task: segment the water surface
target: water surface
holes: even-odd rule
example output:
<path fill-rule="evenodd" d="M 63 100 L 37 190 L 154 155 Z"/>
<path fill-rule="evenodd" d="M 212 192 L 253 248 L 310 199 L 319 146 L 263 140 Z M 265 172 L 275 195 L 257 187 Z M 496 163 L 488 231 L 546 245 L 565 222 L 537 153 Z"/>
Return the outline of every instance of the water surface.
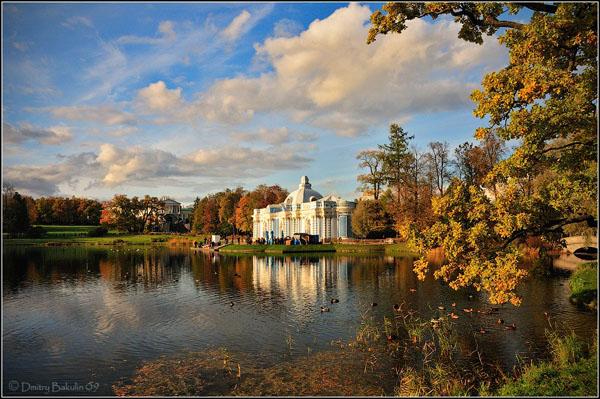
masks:
<path fill-rule="evenodd" d="M 199 351 L 222 347 L 250 355 L 267 365 L 293 357 L 330 348 L 333 340 L 354 338 L 362 317 L 371 317 L 379 321 L 393 315 L 392 304 L 402 303 L 428 317 L 436 314 L 439 304 L 449 309 L 454 301 L 460 315 L 457 324 L 461 339 L 469 344 L 476 342 L 487 361 L 496 362 L 509 370 L 515 363 L 516 355 L 535 356 L 545 353 L 544 331 L 549 326 L 544 312 L 548 312 L 552 320 L 570 327 L 583 337 L 590 340 L 596 328 L 596 314 L 580 310 L 568 302 L 569 290 L 566 277 L 531 278 L 522 286 L 523 304 L 518 308 L 503 306 L 499 315 L 463 314 L 462 308 L 485 308 L 484 298 L 475 293 L 471 300 L 466 292 L 456 292 L 436 281 L 419 282 L 411 270 L 411 259 L 385 256 L 351 256 L 327 254 L 308 256 L 233 256 L 190 252 L 186 249 L 132 247 L 104 249 L 85 247 L 42 248 L 36 247 L 5 247 L 3 255 L 3 289 L 4 393 L 10 393 L 9 381 L 19 381 L 18 394 L 24 382 L 34 386 L 51 386 L 54 381 L 73 381 L 85 386 L 88 382 L 99 383 L 96 394 L 112 394 L 111 385 L 120 378 L 130 376 L 143 361 L 190 351 Z M 495 323 L 498 316 L 517 325 L 517 331 L 508 331 Z M 483 325 L 490 332 L 484 336 L 475 334 Z M 331 312 L 321 313 L 320 306 L 330 306 Z M 330 298 L 338 298 L 340 303 L 330 304 Z"/>

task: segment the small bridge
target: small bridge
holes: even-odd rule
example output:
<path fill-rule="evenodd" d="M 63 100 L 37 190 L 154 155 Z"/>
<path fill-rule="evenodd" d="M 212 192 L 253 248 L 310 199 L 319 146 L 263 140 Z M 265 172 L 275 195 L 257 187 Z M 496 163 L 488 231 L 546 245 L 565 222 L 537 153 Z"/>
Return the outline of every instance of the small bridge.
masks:
<path fill-rule="evenodd" d="M 565 251 L 557 258 L 553 260 L 553 266 L 556 268 L 566 270 L 572 272 L 578 269 L 580 264 L 590 261 L 598 259 L 598 238 L 589 236 L 571 236 L 563 239 L 566 245 Z"/>
<path fill-rule="evenodd" d="M 598 236 L 571 236 L 563 239 L 566 245 L 566 250 L 574 254 L 579 250 L 583 248 L 589 248 L 595 250 L 597 253 L 598 247 Z"/>

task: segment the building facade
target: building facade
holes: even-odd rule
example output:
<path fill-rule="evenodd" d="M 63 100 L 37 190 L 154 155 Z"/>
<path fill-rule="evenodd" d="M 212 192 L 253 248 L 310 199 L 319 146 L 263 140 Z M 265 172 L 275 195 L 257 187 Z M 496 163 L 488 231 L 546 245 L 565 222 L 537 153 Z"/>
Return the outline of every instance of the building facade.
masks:
<path fill-rule="evenodd" d="M 297 233 L 304 233 L 318 235 L 320 240 L 323 240 L 352 237 L 351 224 L 352 213 L 356 206 L 355 202 L 345 200 L 331 194 L 324 197 L 312 188 L 307 176 L 302 176 L 298 189 L 289 194 L 282 204 L 271 204 L 261 209 L 254 209 L 253 218 L 253 240 L 265 238 L 273 232 L 274 237 L 287 237 Z"/>
<path fill-rule="evenodd" d="M 191 208 L 182 208 L 181 203 L 178 202 L 167 197 L 163 197 L 162 200 L 164 203 L 164 211 L 162 215 L 164 221 L 160 230 L 169 232 L 174 231 L 190 230 L 190 226 Z"/>

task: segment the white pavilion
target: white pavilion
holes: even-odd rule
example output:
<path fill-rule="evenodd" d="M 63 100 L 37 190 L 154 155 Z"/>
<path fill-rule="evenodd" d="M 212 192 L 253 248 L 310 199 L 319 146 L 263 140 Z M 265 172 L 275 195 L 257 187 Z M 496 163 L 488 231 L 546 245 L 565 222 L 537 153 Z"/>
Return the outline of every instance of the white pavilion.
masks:
<path fill-rule="evenodd" d="M 276 238 L 291 236 L 297 233 L 306 233 L 320 236 L 318 240 L 352 237 L 351 224 L 351 215 L 357 203 L 348 201 L 331 194 L 324 197 L 312 188 L 307 176 L 302 176 L 298 189 L 290 193 L 282 204 L 271 204 L 261 209 L 254 209 L 253 216 L 253 240 L 261 238 L 267 238 L 267 234 L 273 233 Z"/>

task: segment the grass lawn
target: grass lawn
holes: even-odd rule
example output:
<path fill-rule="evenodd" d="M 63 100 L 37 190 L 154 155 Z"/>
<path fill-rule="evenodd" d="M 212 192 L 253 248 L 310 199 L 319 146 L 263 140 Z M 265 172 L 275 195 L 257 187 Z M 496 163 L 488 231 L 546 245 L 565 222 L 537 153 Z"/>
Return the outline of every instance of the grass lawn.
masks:
<path fill-rule="evenodd" d="M 593 309 L 597 309 L 597 286 L 598 282 L 597 269 L 597 262 L 590 262 L 580 265 L 579 268 L 570 276 L 569 285 L 572 292 L 570 299 L 573 302 L 578 305 L 584 305 Z"/>
<path fill-rule="evenodd" d="M 49 238 L 65 238 L 82 237 L 86 237 L 89 232 L 101 226 L 91 226 L 87 225 L 83 226 L 57 225 L 37 225 L 34 227 L 42 227 L 46 232 L 46 236 Z M 116 234 L 119 232 L 115 230 L 112 230 L 108 233 Z"/>
<path fill-rule="evenodd" d="M 87 237 L 87 232 L 92 230 L 99 226 L 40 226 L 47 230 L 47 236 L 40 238 L 25 238 L 3 239 L 4 245 L 37 245 L 52 246 L 75 245 L 184 245 L 191 246 L 194 240 L 201 241 L 210 235 L 186 235 L 164 234 L 127 234 L 114 230 L 110 230 L 107 236 L 101 237 Z"/>

